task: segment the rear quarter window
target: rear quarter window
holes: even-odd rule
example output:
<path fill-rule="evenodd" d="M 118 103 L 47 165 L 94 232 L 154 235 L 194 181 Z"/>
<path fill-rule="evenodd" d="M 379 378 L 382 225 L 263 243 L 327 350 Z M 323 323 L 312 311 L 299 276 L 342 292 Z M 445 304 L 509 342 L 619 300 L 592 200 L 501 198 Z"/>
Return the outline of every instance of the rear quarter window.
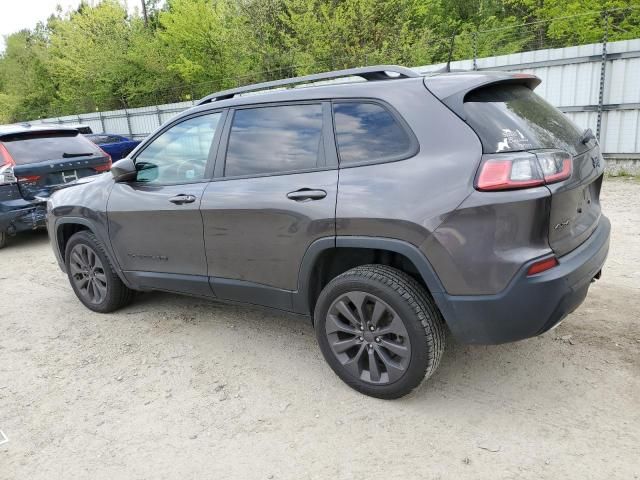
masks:
<path fill-rule="evenodd" d="M 484 153 L 492 153 L 529 150 L 533 149 L 556 148 L 575 154 L 584 149 L 580 142 L 582 131 L 559 110 L 547 102 L 524 85 L 494 85 L 469 92 L 465 98 L 464 106 L 466 121 L 477 133 L 482 143 Z"/>
<path fill-rule="evenodd" d="M 11 156 L 18 165 L 36 163 L 51 160 L 59 160 L 84 156 L 103 156 L 102 152 L 89 140 L 77 132 L 48 132 L 46 133 L 36 133 L 20 134 L 3 137 L 2 142 Z"/>
<path fill-rule="evenodd" d="M 412 155 L 416 149 L 412 138 L 396 118 L 384 107 L 376 103 L 351 101 L 347 102 L 334 102 L 333 109 L 336 138 L 341 165 L 346 165 L 370 162 L 398 160 Z"/>

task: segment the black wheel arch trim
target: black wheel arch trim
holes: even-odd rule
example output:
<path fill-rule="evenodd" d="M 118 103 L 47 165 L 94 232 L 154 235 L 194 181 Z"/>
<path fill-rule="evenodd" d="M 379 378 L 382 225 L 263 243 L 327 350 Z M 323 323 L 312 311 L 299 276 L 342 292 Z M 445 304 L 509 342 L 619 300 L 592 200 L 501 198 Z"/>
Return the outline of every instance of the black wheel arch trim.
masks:
<path fill-rule="evenodd" d="M 293 308 L 296 313 L 311 314 L 308 296 L 308 289 L 311 282 L 312 271 L 321 253 L 329 249 L 338 248 L 357 248 L 383 250 L 391 251 L 402 255 L 411 261 L 418 271 L 437 304 L 443 301 L 443 296 L 438 294 L 445 292 L 441 282 L 426 256 L 415 246 L 405 241 L 391 238 L 362 236 L 338 236 L 334 237 L 326 237 L 318 239 L 309 246 L 303 258 L 299 272 L 298 283 L 298 288 L 293 297 Z M 441 311 L 444 310 L 438 305 Z"/>
<path fill-rule="evenodd" d="M 66 273 L 66 266 L 64 258 L 64 253 L 61 249 L 62 239 L 62 225 L 75 224 L 85 226 L 92 234 L 94 234 L 101 243 L 107 256 L 117 275 L 128 288 L 135 289 L 135 285 L 131 284 L 123 273 L 112 250 L 109 240 L 102 235 L 100 229 L 95 223 L 88 219 L 83 217 L 64 217 L 56 219 L 54 224 L 55 240 L 55 253 L 61 269 Z"/>

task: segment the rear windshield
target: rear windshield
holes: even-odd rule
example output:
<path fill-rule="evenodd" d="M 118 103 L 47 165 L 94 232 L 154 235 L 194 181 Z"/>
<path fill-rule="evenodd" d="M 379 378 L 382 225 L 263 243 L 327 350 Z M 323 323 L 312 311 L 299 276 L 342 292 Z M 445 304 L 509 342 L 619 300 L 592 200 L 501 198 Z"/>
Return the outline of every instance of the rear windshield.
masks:
<path fill-rule="evenodd" d="M 545 148 L 558 148 L 573 154 L 584 148 L 580 142 L 582 131 L 557 109 L 523 85 L 495 85 L 470 92 L 465 99 L 466 122 L 476 131 L 482 142 L 484 153 L 506 152 Z"/>
<path fill-rule="evenodd" d="M 76 132 L 48 132 L 39 134 L 31 133 L 3 137 L 2 142 L 17 165 L 35 163 L 51 160 L 70 159 L 85 156 L 91 156 L 98 157 L 104 154 L 91 142 L 82 135 Z"/>

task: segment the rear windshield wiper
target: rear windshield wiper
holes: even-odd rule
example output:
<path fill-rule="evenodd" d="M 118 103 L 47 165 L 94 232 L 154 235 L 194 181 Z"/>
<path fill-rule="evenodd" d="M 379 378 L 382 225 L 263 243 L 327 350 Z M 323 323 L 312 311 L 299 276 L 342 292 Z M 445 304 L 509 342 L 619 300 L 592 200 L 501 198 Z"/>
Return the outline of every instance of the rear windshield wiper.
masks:
<path fill-rule="evenodd" d="M 586 144 L 591 140 L 596 138 L 593 132 L 590 128 L 587 128 L 583 133 L 580 139 L 581 144 Z"/>
<path fill-rule="evenodd" d="M 71 158 L 85 156 L 93 156 L 94 154 L 93 152 L 81 153 L 66 153 L 66 152 L 62 154 L 63 159 L 64 158 Z"/>

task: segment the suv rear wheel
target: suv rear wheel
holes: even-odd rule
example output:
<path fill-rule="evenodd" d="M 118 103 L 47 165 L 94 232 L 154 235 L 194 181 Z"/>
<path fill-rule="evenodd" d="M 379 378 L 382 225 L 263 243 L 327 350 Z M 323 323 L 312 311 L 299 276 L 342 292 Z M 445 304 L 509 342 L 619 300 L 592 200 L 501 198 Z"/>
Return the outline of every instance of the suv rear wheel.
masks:
<path fill-rule="evenodd" d="M 65 251 L 65 261 L 68 277 L 75 294 L 86 307 L 96 312 L 107 313 L 118 309 L 129 303 L 134 292 L 125 286 L 113 268 L 103 247 L 93 234 L 87 231 L 81 231 L 73 235 L 68 241 Z"/>
<path fill-rule="evenodd" d="M 317 302 L 314 315 L 316 336 L 325 359 L 340 378 L 357 391 L 374 397 L 386 399 L 398 398 L 407 394 L 435 371 L 443 353 L 445 341 L 445 329 L 443 319 L 426 290 L 413 278 L 399 270 L 384 265 L 367 265 L 354 268 L 333 279 L 322 291 Z"/>

